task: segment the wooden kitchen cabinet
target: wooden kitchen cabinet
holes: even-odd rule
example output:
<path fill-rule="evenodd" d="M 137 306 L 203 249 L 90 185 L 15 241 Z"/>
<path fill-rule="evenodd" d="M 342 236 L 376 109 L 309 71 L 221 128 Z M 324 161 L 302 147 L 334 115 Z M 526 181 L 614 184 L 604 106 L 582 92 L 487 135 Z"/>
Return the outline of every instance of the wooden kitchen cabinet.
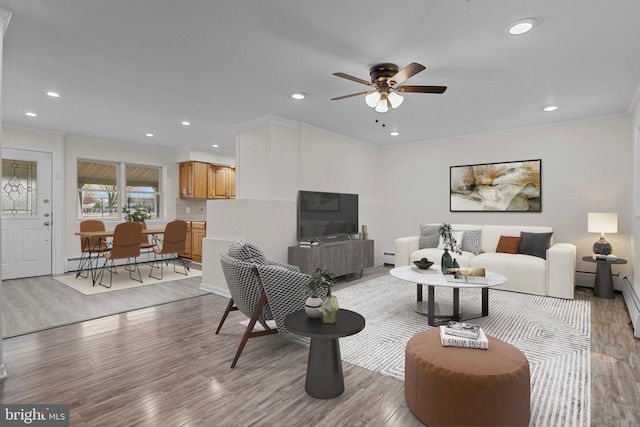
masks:
<path fill-rule="evenodd" d="M 208 197 L 217 199 L 222 198 L 231 198 L 231 183 L 233 184 L 233 197 L 235 197 L 235 169 L 223 166 L 209 165 L 209 192 Z M 233 170 L 233 181 L 231 182 L 231 175 L 230 170 Z"/>
<path fill-rule="evenodd" d="M 179 170 L 179 197 L 184 198 L 194 198 L 194 162 L 186 162 L 184 163 L 180 163 Z"/>
<path fill-rule="evenodd" d="M 236 194 L 236 173 L 235 168 L 231 167 L 229 169 L 228 190 L 229 188 L 229 198 L 235 198 Z"/>
<path fill-rule="evenodd" d="M 193 161 L 180 163 L 180 184 L 180 189 L 179 193 L 181 198 L 207 198 L 208 163 L 206 163 Z"/>
<path fill-rule="evenodd" d="M 202 242 L 206 235 L 206 222 L 198 222 L 194 221 L 192 224 L 192 254 L 191 259 L 196 262 L 202 262 Z"/>
<path fill-rule="evenodd" d="M 202 162 L 191 161 L 180 163 L 179 186 L 179 197 L 184 198 L 200 198 L 204 199 L 235 198 L 235 168 L 223 166 L 214 165 Z"/>

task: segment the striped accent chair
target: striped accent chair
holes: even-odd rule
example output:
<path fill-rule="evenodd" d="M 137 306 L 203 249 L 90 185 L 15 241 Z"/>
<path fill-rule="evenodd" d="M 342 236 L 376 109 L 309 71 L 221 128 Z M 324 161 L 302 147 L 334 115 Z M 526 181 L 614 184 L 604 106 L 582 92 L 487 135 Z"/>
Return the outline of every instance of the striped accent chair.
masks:
<path fill-rule="evenodd" d="M 298 267 L 282 263 L 267 260 L 262 251 L 251 243 L 241 240 L 235 240 L 230 246 L 227 253 L 220 253 L 220 260 L 231 297 L 216 331 L 218 334 L 230 311 L 239 310 L 250 319 L 230 368 L 235 367 L 245 345 L 250 338 L 279 333 L 288 333 L 283 320 L 291 313 L 304 308 L 305 296 L 301 287 L 308 282 L 309 276 L 300 272 Z M 260 324 L 264 330 L 253 331 L 256 323 Z M 267 322 L 274 319 L 276 327 L 272 328 Z"/>

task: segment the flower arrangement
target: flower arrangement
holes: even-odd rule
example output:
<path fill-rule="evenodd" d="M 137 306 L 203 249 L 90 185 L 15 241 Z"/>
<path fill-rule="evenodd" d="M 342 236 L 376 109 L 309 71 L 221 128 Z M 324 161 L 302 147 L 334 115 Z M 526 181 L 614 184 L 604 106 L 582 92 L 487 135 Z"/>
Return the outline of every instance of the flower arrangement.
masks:
<path fill-rule="evenodd" d="M 330 289 L 333 284 L 335 284 L 335 279 L 331 273 L 316 266 L 311 274 L 310 274 L 308 282 L 302 286 L 303 291 L 308 294 L 313 296 L 317 296 L 322 290 L 327 289 L 328 295 L 330 295 Z"/>
<path fill-rule="evenodd" d="M 151 217 L 150 211 L 150 207 L 139 204 L 134 207 L 135 208 L 129 209 L 124 207 L 122 212 L 125 213 L 125 220 L 135 222 L 143 222 Z"/>
<path fill-rule="evenodd" d="M 460 246 L 454 237 L 453 237 L 451 225 L 444 222 L 439 229 L 439 233 L 442 238 L 444 243 L 444 247 L 449 250 L 460 255 L 462 254 Z"/>

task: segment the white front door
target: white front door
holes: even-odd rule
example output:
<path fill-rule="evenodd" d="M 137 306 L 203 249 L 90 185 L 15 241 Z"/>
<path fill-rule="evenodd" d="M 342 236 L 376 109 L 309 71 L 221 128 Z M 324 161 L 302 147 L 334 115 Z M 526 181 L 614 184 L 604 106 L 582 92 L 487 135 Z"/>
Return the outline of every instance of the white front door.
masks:
<path fill-rule="evenodd" d="M 52 211 L 51 194 L 52 190 L 51 153 L 16 149 L 2 148 L 2 176 L 0 187 L 2 218 L 2 280 L 52 274 Z"/>

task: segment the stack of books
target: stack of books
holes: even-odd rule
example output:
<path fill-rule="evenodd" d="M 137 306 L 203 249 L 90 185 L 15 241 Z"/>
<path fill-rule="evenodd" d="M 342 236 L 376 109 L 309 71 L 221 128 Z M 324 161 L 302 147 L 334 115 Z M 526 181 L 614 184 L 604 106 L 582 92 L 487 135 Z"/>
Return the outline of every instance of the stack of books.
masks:
<path fill-rule="evenodd" d="M 488 349 L 489 343 L 485 333 L 479 325 L 454 321 L 449 321 L 447 325 L 440 326 L 440 330 L 441 342 L 443 346 L 458 347 L 484 349 Z"/>
<path fill-rule="evenodd" d="M 597 254 L 593 254 L 593 259 L 596 260 L 616 261 L 618 257 L 612 254 L 608 255 Z"/>
<path fill-rule="evenodd" d="M 320 244 L 316 241 L 300 241 L 299 243 L 300 247 L 314 247 L 319 245 Z"/>

